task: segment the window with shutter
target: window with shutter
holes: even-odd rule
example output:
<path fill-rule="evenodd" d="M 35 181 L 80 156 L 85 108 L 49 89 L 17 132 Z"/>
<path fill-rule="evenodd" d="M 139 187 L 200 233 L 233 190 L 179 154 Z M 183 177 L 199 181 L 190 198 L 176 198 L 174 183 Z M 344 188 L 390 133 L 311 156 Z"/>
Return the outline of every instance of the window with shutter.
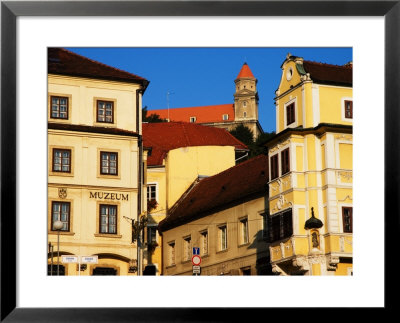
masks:
<path fill-rule="evenodd" d="M 289 238 L 293 234 L 292 215 L 292 209 L 290 209 L 275 215 L 269 217 L 268 222 L 268 234 L 269 242 L 274 242 L 282 239 Z"/>
<path fill-rule="evenodd" d="M 278 153 L 270 158 L 271 170 L 271 181 L 279 176 L 278 157 Z"/>
<path fill-rule="evenodd" d="M 287 125 L 289 125 L 295 122 L 295 104 L 294 102 L 290 104 L 286 107 L 286 121 Z"/>
<path fill-rule="evenodd" d="M 282 176 L 290 171 L 289 152 L 289 147 L 281 152 L 281 160 Z"/>

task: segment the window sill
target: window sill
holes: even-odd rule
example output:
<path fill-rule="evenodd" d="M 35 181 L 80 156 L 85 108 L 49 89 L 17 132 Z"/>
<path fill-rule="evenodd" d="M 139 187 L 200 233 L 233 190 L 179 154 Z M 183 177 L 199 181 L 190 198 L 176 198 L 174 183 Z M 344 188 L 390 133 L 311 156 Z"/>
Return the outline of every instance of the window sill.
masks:
<path fill-rule="evenodd" d="M 166 266 L 166 269 L 175 268 L 176 266 L 176 264 L 171 264 L 173 265 Z"/>
<path fill-rule="evenodd" d="M 75 232 L 66 232 L 60 231 L 60 235 L 64 235 L 71 236 L 75 235 Z M 49 231 L 48 234 L 51 234 L 58 235 L 58 231 Z"/>
<path fill-rule="evenodd" d="M 59 176 L 70 177 L 74 177 L 74 174 L 70 172 L 56 172 L 50 171 L 49 174 L 49 176 Z"/>
<path fill-rule="evenodd" d="M 99 233 L 95 233 L 94 236 L 97 237 L 113 238 L 122 238 L 122 235 L 114 234 L 109 234 Z"/>
<path fill-rule="evenodd" d="M 191 261 L 189 258 L 188 260 L 184 260 L 180 263 L 185 264 L 192 262 Z"/>
<path fill-rule="evenodd" d="M 247 246 L 251 245 L 250 244 L 250 242 L 248 242 L 238 245 L 239 248 Z"/>
<path fill-rule="evenodd" d="M 218 254 L 224 253 L 228 251 L 228 249 L 223 249 L 225 250 L 220 250 L 215 253 Z"/>

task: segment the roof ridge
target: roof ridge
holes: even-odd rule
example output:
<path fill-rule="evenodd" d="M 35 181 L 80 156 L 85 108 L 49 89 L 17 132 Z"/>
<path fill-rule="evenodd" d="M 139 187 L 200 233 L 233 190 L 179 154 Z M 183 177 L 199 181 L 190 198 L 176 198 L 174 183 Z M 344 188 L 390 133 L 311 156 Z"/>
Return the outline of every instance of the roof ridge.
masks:
<path fill-rule="evenodd" d="M 177 109 L 181 109 L 204 108 L 210 107 L 225 106 L 234 106 L 234 103 L 226 103 L 222 104 L 217 104 L 209 105 L 193 106 L 177 107 L 173 108 L 169 108 L 169 111 L 170 110 Z M 163 110 L 167 110 L 168 108 L 159 108 L 161 109 L 148 110 L 149 112 L 152 111 Z"/>
<path fill-rule="evenodd" d="M 92 59 L 76 53 L 72 51 L 68 50 L 64 48 L 59 48 L 62 50 L 69 53 L 84 59 L 96 64 L 102 65 L 102 66 L 113 69 L 113 70 L 121 72 L 126 73 L 132 76 L 145 80 L 145 78 L 127 71 L 114 67 L 98 61 Z"/>
<path fill-rule="evenodd" d="M 320 65 L 323 66 L 339 68 L 350 69 L 352 69 L 352 66 L 348 65 L 339 65 L 327 63 L 313 61 L 307 60 L 302 61 L 304 62 L 314 64 Z"/>

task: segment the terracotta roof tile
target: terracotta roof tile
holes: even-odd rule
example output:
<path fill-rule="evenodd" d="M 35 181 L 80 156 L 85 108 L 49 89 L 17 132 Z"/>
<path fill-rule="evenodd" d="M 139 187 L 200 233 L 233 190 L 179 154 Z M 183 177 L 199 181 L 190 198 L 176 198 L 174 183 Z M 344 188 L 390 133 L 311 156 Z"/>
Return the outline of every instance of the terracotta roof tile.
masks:
<path fill-rule="evenodd" d="M 254 158 L 230 168 L 216 175 L 199 180 L 192 185 L 182 196 L 169 211 L 169 215 L 159 223 L 159 229 L 161 232 L 166 231 L 172 228 L 217 211 L 255 197 L 266 195 L 268 191 L 268 156 L 264 155 L 260 155 Z"/>
<path fill-rule="evenodd" d="M 248 63 L 244 63 L 237 77 L 237 79 L 242 78 L 255 78 L 252 72 L 247 64 Z"/>
<path fill-rule="evenodd" d="M 174 149 L 182 147 L 199 146 L 233 146 L 237 149 L 246 149 L 248 147 L 241 142 L 224 129 L 205 126 L 184 122 L 164 122 L 160 123 L 143 123 L 142 129 L 143 131 L 143 142 L 145 147 L 152 147 L 152 152 L 147 161 L 149 166 L 162 165 L 163 160 L 167 152 Z"/>
<path fill-rule="evenodd" d="M 347 64 L 342 66 L 315 62 L 309 61 L 304 61 L 303 66 L 306 72 L 310 74 L 311 79 L 317 83 L 322 83 L 344 85 L 352 85 L 352 64 Z"/>
<path fill-rule="evenodd" d="M 158 114 L 162 119 L 168 119 L 168 114 L 170 121 L 175 121 L 190 122 L 190 117 L 196 117 L 196 123 L 229 122 L 234 121 L 234 104 L 223 104 L 221 105 L 216 105 L 193 107 L 189 107 L 177 108 L 169 109 L 169 114 L 168 113 L 168 109 L 150 110 L 148 111 L 148 115 L 154 114 Z M 223 120 L 223 115 L 225 114 L 229 115 L 227 120 Z"/>
<path fill-rule="evenodd" d="M 104 64 L 90 59 L 67 50 L 62 48 L 48 48 L 48 74 L 57 74 L 84 77 L 103 79 L 119 81 L 142 84 L 145 89 L 148 85 L 149 81 L 142 77 Z"/>

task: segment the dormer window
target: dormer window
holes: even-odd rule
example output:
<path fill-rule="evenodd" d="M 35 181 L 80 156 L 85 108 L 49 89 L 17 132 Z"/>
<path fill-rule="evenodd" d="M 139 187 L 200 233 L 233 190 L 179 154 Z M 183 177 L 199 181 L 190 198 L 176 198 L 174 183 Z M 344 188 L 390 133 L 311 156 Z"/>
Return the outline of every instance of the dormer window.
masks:
<path fill-rule="evenodd" d="M 229 119 L 229 115 L 227 114 L 223 114 L 222 117 L 223 120 L 225 121 Z"/>
<path fill-rule="evenodd" d="M 196 121 L 196 117 L 190 117 L 190 123 L 195 123 Z"/>

